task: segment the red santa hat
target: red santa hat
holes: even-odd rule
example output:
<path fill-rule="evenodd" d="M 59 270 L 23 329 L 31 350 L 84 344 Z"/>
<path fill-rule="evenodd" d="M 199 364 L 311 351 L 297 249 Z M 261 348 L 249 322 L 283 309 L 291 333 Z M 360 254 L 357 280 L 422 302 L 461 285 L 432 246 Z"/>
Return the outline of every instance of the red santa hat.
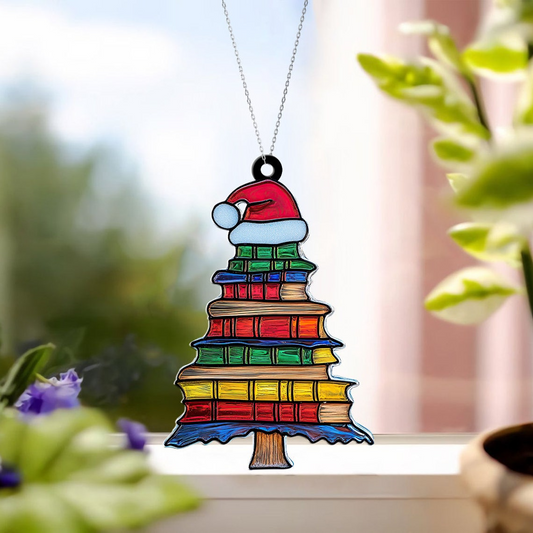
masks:
<path fill-rule="evenodd" d="M 232 229 L 229 235 L 230 242 L 235 245 L 244 244 L 276 245 L 291 242 L 299 242 L 304 240 L 307 235 L 308 230 L 306 222 L 302 219 L 296 202 L 288 189 L 274 180 L 265 179 L 246 184 L 232 192 L 226 201 L 216 205 L 212 214 L 214 222 L 223 229 Z M 234 205 L 241 201 L 247 204 L 242 219 L 239 209 Z"/>

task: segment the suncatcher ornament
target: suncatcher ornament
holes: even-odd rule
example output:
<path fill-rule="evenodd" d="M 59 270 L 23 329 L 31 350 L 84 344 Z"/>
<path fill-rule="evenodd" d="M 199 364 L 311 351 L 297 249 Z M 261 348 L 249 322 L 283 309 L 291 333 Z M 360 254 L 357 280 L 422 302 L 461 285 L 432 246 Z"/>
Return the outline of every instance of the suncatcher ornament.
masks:
<path fill-rule="evenodd" d="M 328 305 L 311 300 L 307 290 L 310 276 L 317 268 L 300 252 L 300 245 L 308 236 L 308 227 L 291 192 L 281 183 L 282 165 L 272 154 L 264 154 L 230 23 L 226 5 L 222 2 L 261 152 L 252 167 L 253 181 L 238 188 L 213 209 L 213 220 L 220 227 L 229 231 L 228 239 L 235 248 L 235 256 L 230 260 L 227 268 L 214 273 L 213 282 L 221 287 L 221 297 L 208 304 L 209 327 L 205 336 L 191 343 L 198 353 L 195 361 L 180 370 L 176 382 L 183 392 L 185 411 L 165 445 L 180 448 L 200 441 L 205 443 L 216 440 L 224 444 L 234 437 L 254 434 L 254 450 L 249 469 L 289 468 L 293 465 L 286 452 L 285 436 L 301 435 L 313 442 L 324 439 L 331 443 L 366 442 L 373 445 L 373 435 L 364 427 L 352 420 L 350 413 L 352 402 L 348 390 L 358 382 L 331 376 L 331 367 L 339 362 L 333 350 L 343 345 L 328 335 L 324 322 L 331 309 Z M 308 1 L 305 0 L 271 149 L 273 151 Z M 273 168 L 273 173 L 266 177 L 262 171 L 265 164 Z M 242 215 L 236 204 L 241 202 L 247 205 Z"/>

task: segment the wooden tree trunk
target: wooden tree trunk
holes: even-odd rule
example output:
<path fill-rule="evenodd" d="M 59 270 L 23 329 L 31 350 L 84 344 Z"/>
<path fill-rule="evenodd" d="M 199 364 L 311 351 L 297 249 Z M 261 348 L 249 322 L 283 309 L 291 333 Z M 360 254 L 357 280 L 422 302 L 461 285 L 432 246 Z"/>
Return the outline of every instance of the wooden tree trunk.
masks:
<path fill-rule="evenodd" d="M 272 468 L 283 469 L 290 468 L 293 466 L 291 461 L 286 454 L 284 436 L 277 432 L 268 433 L 256 431 L 254 437 L 254 453 L 249 468 L 252 469 L 268 469 Z"/>

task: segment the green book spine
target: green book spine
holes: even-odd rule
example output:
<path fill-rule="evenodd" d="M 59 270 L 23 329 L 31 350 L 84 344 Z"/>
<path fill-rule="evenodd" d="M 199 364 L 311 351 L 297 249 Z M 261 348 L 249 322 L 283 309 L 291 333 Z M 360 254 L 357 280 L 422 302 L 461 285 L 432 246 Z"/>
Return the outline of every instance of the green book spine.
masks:
<path fill-rule="evenodd" d="M 275 259 L 270 260 L 264 259 L 233 259 L 229 261 L 228 271 L 242 273 L 258 273 L 276 271 L 296 270 L 301 271 L 314 271 L 317 267 L 312 263 L 303 259 L 291 259 L 287 260 Z"/>
<path fill-rule="evenodd" d="M 298 243 L 288 243 L 278 246 L 263 246 L 241 245 L 236 247 L 236 258 L 241 259 L 300 259 Z"/>
<path fill-rule="evenodd" d="M 300 347 L 281 347 L 277 348 L 263 347 L 256 347 L 233 345 L 227 345 L 225 346 L 204 346 L 197 348 L 198 354 L 197 364 L 212 365 L 313 365 L 312 349 Z"/>

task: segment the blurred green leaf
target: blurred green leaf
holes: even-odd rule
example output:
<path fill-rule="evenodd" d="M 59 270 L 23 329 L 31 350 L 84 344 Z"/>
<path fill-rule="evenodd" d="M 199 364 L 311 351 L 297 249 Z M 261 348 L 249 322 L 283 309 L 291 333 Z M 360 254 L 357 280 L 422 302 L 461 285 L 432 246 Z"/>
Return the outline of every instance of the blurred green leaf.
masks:
<path fill-rule="evenodd" d="M 425 58 L 421 64 L 407 63 L 395 58 L 381 57 L 365 54 L 358 54 L 358 60 L 363 69 L 371 76 L 382 91 L 395 98 L 422 110 L 437 128 L 444 131 L 451 129 L 457 134 L 465 134 L 472 135 L 485 139 L 489 138 L 490 134 L 480 122 L 474 105 L 468 98 L 456 80 L 430 60 Z"/>
<path fill-rule="evenodd" d="M 516 268 L 522 267 L 522 260 L 521 253 L 527 243 L 527 236 L 521 233 L 515 225 L 508 222 L 502 221 L 493 225 L 487 239 L 487 250 L 496 256 L 500 255 L 507 263 Z"/>
<path fill-rule="evenodd" d="M 487 318 L 501 306 L 508 297 L 520 292 L 520 289 L 511 284 L 500 275 L 489 269 L 482 267 L 471 267 L 459 271 L 449 276 L 434 288 L 425 300 L 425 307 L 436 316 L 447 321 L 462 325 L 478 324 Z"/>
<path fill-rule="evenodd" d="M 18 411 L 14 409 L 5 409 L 0 415 L 0 458 L 7 463 L 14 464 L 18 464 L 22 443 L 28 426 L 21 421 Z"/>
<path fill-rule="evenodd" d="M 26 430 L 24 440 L 20 443 L 19 462 L 23 477 L 28 481 L 37 481 L 51 478 L 55 480 L 67 475 L 70 470 L 61 466 L 68 462 L 74 470 L 80 468 L 95 455 L 100 460 L 108 456 L 111 444 L 109 435 L 113 428 L 107 419 L 100 411 L 86 408 L 77 408 L 68 410 L 58 410 L 49 415 L 36 417 L 32 419 Z M 95 431 L 100 438 L 94 446 L 85 446 L 83 438 L 87 429 L 93 436 Z M 107 439 L 102 439 L 101 435 L 107 435 Z M 61 473 L 56 472 L 60 467 Z M 34 444 L 41 443 L 41 447 Z M 0 448 L 0 457 L 3 452 Z"/>
<path fill-rule="evenodd" d="M 518 17 L 520 21 L 529 24 L 533 23 L 533 2 L 530 0 L 508 0 L 508 5 L 517 12 Z"/>
<path fill-rule="evenodd" d="M 504 40 L 502 39 L 498 42 L 481 42 L 475 43 L 467 48 L 463 53 L 463 60 L 472 70 L 481 75 L 491 77 L 498 75 L 514 74 L 518 71 L 522 71 L 527 67 L 528 59 L 527 45 L 523 40 L 515 38 L 508 38 Z"/>
<path fill-rule="evenodd" d="M 517 6 L 520 2 L 522 0 L 494 0 L 494 5 L 498 8 L 505 8 Z"/>
<path fill-rule="evenodd" d="M 451 238 L 465 251 L 477 259 L 484 261 L 501 261 L 506 262 L 515 267 L 521 266 L 520 253 L 524 240 L 512 225 L 502 224 L 490 224 L 474 222 L 462 223 L 452 227 L 448 232 Z"/>
<path fill-rule="evenodd" d="M 485 251 L 486 247 L 486 242 L 493 225 L 480 223 L 461 223 L 449 229 L 448 233 L 456 243 L 468 253 L 477 257 Z"/>
<path fill-rule="evenodd" d="M 477 209 L 503 210 L 521 204 L 527 203 L 533 199 L 533 137 L 527 135 L 510 142 L 505 146 L 493 149 L 487 157 L 473 170 L 472 175 L 465 186 L 459 192 L 456 197 L 457 204 L 461 207 Z"/>
<path fill-rule="evenodd" d="M 437 138 L 432 143 L 432 147 L 435 154 L 440 160 L 446 163 L 468 163 L 475 157 L 476 153 L 473 149 L 453 139 L 445 138 Z"/>
<path fill-rule="evenodd" d="M 533 3 L 529 0 L 495 0 L 494 4 L 496 8 L 492 12 L 484 31 L 485 37 L 497 37 L 513 33 L 525 36 L 531 36 L 531 28 L 530 26 L 533 22 Z"/>
<path fill-rule="evenodd" d="M 457 70 L 469 78 L 471 77 L 471 72 L 465 64 L 452 36 L 448 27 L 432 20 L 419 21 L 402 23 L 399 30 L 406 34 L 415 35 L 424 35 L 428 37 L 428 46 L 435 57 L 445 64 Z"/>
<path fill-rule="evenodd" d="M 50 487 L 36 485 L 27 487 L 23 490 L 6 497 L 0 497 L 0 533 L 13 533 L 17 532 L 32 533 L 95 533 L 94 529 L 85 524 L 83 519 L 75 509 L 56 495 L 54 490 L 50 490 Z"/>
<path fill-rule="evenodd" d="M 101 413 L 92 409 L 79 408 L 68 410 L 58 410 L 50 414 L 25 421 L 16 416 L 13 410 L 8 409 L 0 418 L 0 456 L 22 472 L 23 483 L 15 490 L 3 490 L 0 495 L 0 533 L 60 533 L 96 533 L 108 531 L 121 531 L 145 526 L 156 520 L 195 508 L 199 503 L 199 497 L 170 476 L 153 474 L 149 467 L 147 455 L 142 452 L 126 450 L 111 446 L 111 426 Z M 18 436 L 19 453 L 14 453 L 13 443 L 6 440 L 6 431 Z"/>
<path fill-rule="evenodd" d="M 50 354 L 55 346 L 51 344 L 47 344 L 35 348 L 28 351 L 17 359 L 0 385 L 0 403 L 4 402 L 11 407 L 18 399 L 25 390 L 35 379 L 35 375 L 46 363 Z"/>
<path fill-rule="evenodd" d="M 135 451 L 130 450 L 126 450 L 118 455 L 114 454 L 99 463 L 88 468 L 84 467 L 74 471 L 69 474 L 69 479 L 76 481 L 96 483 L 132 483 L 138 481 L 150 473 L 150 469 L 144 456 Z"/>
<path fill-rule="evenodd" d="M 459 192 L 466 184 L 469 178 L 465 174 L 457 173 L 447 173 L 446 176 L 454 192 Z"/>
<path fill-rule="evenodd" d="M 515 125 L 533 125 L 533 63 L 528 69 L 526 78 L 521 87 L 518 95 L 514 117 L 514 121 Z"/>
<path fill-rule="evenodd" d="M 168 516 L 193 509 L 198 506 L 198 498 L 190 491 L 186 489 L 170 476 L 156 475 L 151 475 L 134 484 L 84 484 L 71 482 L 57 486 L 55 493 L 72 507 L 94 531 L 114 531 L 120 528 L 138 528 L 163 517 Z"/>
<path fill-rule="evenodd" d="M 49 482 L 58 481 L 64 479 L 76 472 L 93 469 L 112 456 L 110 436 L 109 430 L 99 425 L 85 428 L 77 433 L 74 437 L 67 441 L 60 454 L 41 476 Z"/>

